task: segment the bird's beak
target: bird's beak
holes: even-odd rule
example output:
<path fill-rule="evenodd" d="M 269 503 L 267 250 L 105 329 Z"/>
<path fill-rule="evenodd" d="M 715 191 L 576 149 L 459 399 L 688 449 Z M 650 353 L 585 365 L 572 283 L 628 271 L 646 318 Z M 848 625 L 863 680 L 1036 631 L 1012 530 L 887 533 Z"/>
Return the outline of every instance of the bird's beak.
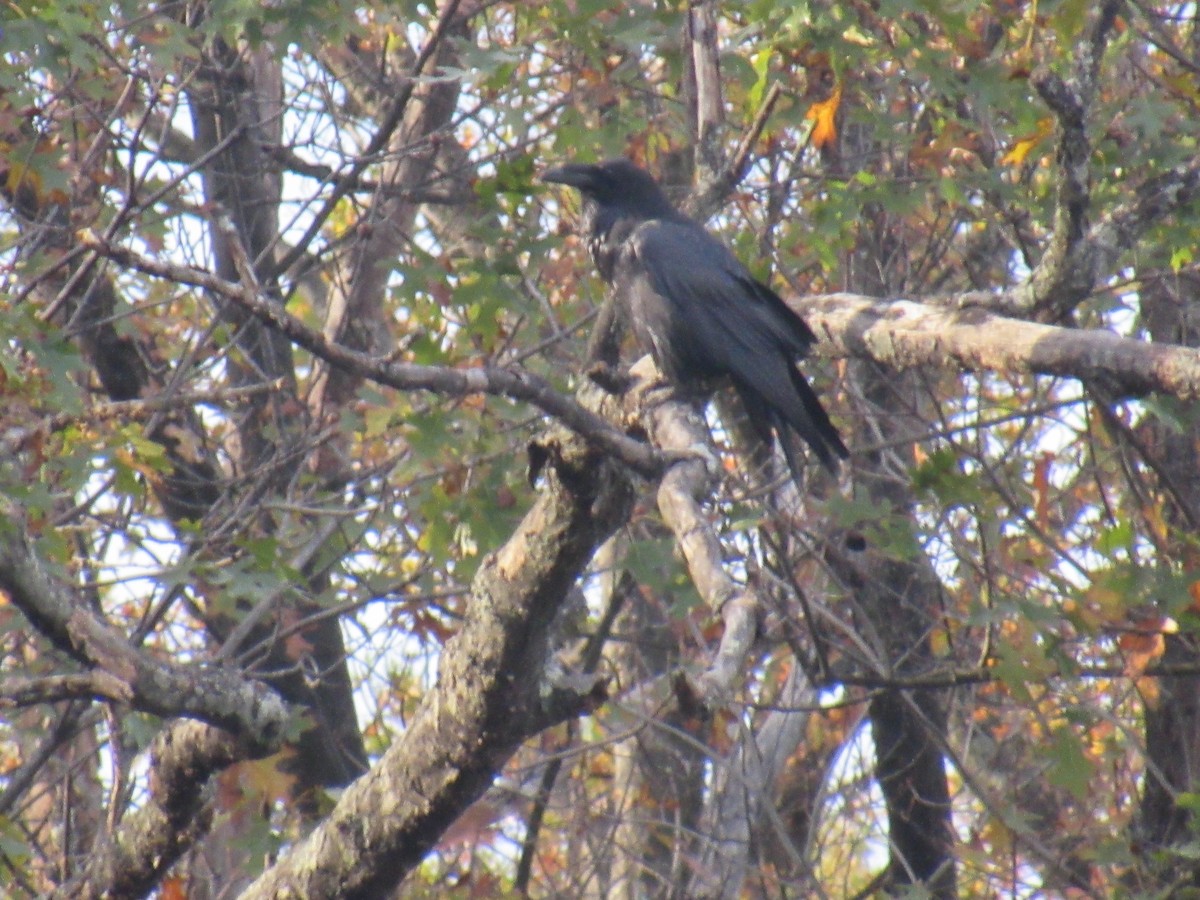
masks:
<path fill-rule="evenodd" d="M 583 190 L 593 183 L 592 171 L 594 167 L 584 164 L 571 163 L 545 170 L 540 176 L 541 182 L 562 184 Z"/>

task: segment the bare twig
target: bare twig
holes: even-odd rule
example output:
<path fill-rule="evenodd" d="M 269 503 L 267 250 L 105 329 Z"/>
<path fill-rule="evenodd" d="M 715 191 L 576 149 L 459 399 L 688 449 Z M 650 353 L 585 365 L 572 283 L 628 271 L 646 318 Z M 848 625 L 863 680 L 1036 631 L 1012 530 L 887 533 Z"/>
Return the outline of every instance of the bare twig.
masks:
<path fill-rule="evenodd" d="M 344 196 L 356 188 L 364 171 L 377 160 L 378 155 L 385 149 L 395 129 L 400 125 L 416 86 L 421 76 L 456 19 L 461 0 L 449 0 L 439 16 L 436 25 L 418 55 L 406 80 L 382 117 L 379 126 L 361 155 L 354 162 L 347 171 L 334 182 L 330 193 L 302 236 L 270 269 L 263 278 L 269 282 L 280 273 L 288 271 L 307 251 L 312 241 L 321 230 Z"/>
<path fill-rule="evenodd" d="M 688 212 L 702 219 L 706 219 L 713 215 L 727 197 L 744 178 L 754 149 L 783 91 L 779 82 L 773 82 L 754 118 L 740 140 L 733 153 L 717 177 L 706 183 L 702 183 L 684 205 Z"/>

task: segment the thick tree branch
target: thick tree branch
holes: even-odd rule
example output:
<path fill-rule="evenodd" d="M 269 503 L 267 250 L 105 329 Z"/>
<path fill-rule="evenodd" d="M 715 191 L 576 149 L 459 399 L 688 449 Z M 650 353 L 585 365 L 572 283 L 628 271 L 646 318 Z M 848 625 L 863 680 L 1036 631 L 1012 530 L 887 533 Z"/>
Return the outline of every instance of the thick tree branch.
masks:
<path fill-rule="evenodd" d="M 1053 230 L 1050 243 L 1029 281 L 1031 306 L 1052 321 L 1064 317 L 1093 290 L 1100 273 L 1095 265 L 1079 265 L 1090 249 L 1085 238 L 1090 201 L 1091 145 L 1087 132 L 1087 119 L 1096 90 L 1102 56 L 1118 12 L 1124 4 L 1121 0 L 1107 0 L 1095 9 L 1084 38 L 1077 47 L 1072 75 L 1067 81 L 1045 68 L 1034 73 L 1031 82 L 1058 122 L 1058 146 L 1056 154 L 1058 173 Z"/>
<path fill-rule="evenodd" d="M 103 670 L 95 670 L 90 672 L 36 677 L 9 677 L 0 681 L 0 709 L 11 708 L 76 699 L 98 699 L 127 702 L 129 698 L 128 687 L 125 682 Z"/>
<path fill-rule="evenodd" d="M 498 771 L 523 740 L 555 722 L 582 711 L 602 697 L 580 697 L 570 706 L 546 690 L 543 675 L 549 650 L 548 637 L 555 612 L 600 543 L 629 516 L 633 492 L 622 471 L 570 433 L 563 431 L 543 443 L 549 460 L 540 496 L 507 544 L 487 558 L 474 579 L 462 629 L 447 643 L 439 663 L 439 677 L 405 730 L 371 771 L 348 788 L 326 820 L 302 843 L 251 886 L 242 899 L 289 896 L 311 898 L 373 898 L 385 895 L 416 865 L 454 819 L 487 789 Z"/>
<path fill-rule="evenodd" d="M 192 717 L 228 730 L 252 752 L 265 754 L 278 748 L 283 737 L 288 713 L 279 697 L 263 685 L 249 680 L 230 670 L 174 664 L 131 646 L 124 636 L 97 617 L 48 574 L 10 508 L 7 522 L 0 527 L 0 587 L 8 593 L 13 603 L 47 639 L 78 662 L 105 673 L 92 678 L 97 694 L 155 715 Z"/>
<path fill-rule="evenodd" d="M 842 293 L 792 299 L 792 306 L 802 314 L 835 355 L 858 356 L 900 368 L 929 365 L 961 367 L 973 371 L 1020 372 L 1099 380 L 1120 397 L 1139 397 L 1158 391 L 1185 399 L 1200 398 L 1200 351 L 1175 345 L 1146 342 L 1096 330 L 1081 330 L 1016 320 L 979 309 L 928 305 L 906 300 L 886 300 Z M 297 344 L 320 358 L 383 385 L 402 390 L 425 390 L 456 396 L 480 392 L 528 402 L 567 425 L 644 476 L 656 479 L 668 461 L 653 449 L 625 435 L 533 374 L 517 368 L 482 367 L 468 370 L 385 361 L 339 346 L 241 285 L 229 282 L 196 268 L 157 261 L 84 234 L 83 243 L 119 264 L 153 275 L 213 291 L 271 324 Z M 1139 212 L 1200 188 L 1199 167 L 1186 180 L 1169 179 L 1134 202 L 1123 218 L 1139 218 Z M 1119 236 L 1126 227 L 1115 220 L 1109 227 Z"/>
<path fill-rule="evenodd" d="M 1200 352 L 1192 348 L 1125 338 L 1107 331 L 1075 329 L 1027 322 L 996 315 L 981 309 L 948 309 L 905 300 L 886 301 L 853 294 L 834 294 L 791 299 L 791 303 L 835 355 L 866 358 L 900 369 L 921 366 L 1016 373 L 1029 373 L 1098 380 L 1120 398 L 1140 397 L 1157 391 L 1184 399 L 1200 398 Z"/>
<path fill-rule="evenodd" d="M 724 116 L 719 59 L 718 33 L 715 4 L 710 0 L 698 0 L 689 5 L 687 15 L 687 37 L 690 44 L 689 67 L 693 122 L 694 165 L 700 174 L 701 182 L 714 182 L 722 168 L 722 150 L 719 139 Z"/>
<path fill-rule="evenodd" d="M 196 721 L 178 722 L 157 737 L 151 747 L 150 794 L 145 805 L 125 818 L 115 836 L 90 856 L 79 875 L 51 896 L 65 900 L 90 900 L 143 897 L 156 887 L 176 860 L 208 831 L 212 810 L 206 802 L 211 775 L 246 757 L 244 748 L 227 732 Z"/>

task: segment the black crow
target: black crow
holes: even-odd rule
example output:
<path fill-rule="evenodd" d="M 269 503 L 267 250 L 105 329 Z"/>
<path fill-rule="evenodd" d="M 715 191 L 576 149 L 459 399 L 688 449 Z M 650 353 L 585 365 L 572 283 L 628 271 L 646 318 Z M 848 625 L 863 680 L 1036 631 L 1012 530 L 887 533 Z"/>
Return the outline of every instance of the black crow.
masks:
<path fill-rule="evenodd" d="M 768 445 L 776 434 L 794 477 L 799 478 L 800 465 L 791 434 L 799 435 L 831 472 L 848 452 L 824 409 L 797 366 L 816 339 L 809 327 L 772 289 L 754 279 L 731 251 L 698 223 L 676 210 L 650 174 L 626 159 L 620 158 L 597 164 L 568 164 L 543 172 L 541 180 L 576 187 L 583 197 L 582 224 L 591 255 L 602 277 L 611 287 L 622 319 L 631 323 L 638 341 L 670 380 L 685 385 L 728 377 L 739 394 L 754 430 Z"/>

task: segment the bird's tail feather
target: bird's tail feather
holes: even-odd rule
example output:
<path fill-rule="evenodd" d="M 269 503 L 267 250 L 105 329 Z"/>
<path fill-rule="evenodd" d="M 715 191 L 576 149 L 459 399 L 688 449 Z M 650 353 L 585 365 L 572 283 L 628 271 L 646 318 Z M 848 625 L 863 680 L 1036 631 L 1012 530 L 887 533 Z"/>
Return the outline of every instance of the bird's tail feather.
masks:
<path fill-rule="evenodd" d="M 803 463 L 797 451 L 794 437 L 795 431 L 777 410 L 771 409 L 769 413 L 779 445 L 782 450 L 793 479 L 798 487 L 803 485 L 802 479 Z M 826 466 L 830 465 L 825 456 L 818 450 L 818 455 Z"/>
<path fill-rule="evenodd" d="M 804 464 L 795 441 L 797 437 L 808 445 L 824 466 L 836 474 L 839 458 L 846 458 L 849 454 L 823 407 L 802 374 L 794 366 L 790 366 L 791 390 L 784 391 L 772 390 L 769 394 L 749 384 L 739 383 L 735 385 L 744 407 L 749 421 L 759 438 L 769 447 L 773 438 L 778 441 L 794 480 L 800 483 Z"/>
<path fill-rule="evenodd" d="M 837 472 L 838 460 L 848 458 L 849 452 L 824 408 L 804 376 L 794 364 L 788 367 L 793 388 L 801 404 L 790 410 L 780 410 L 792 428 L 813 450 L 824 465 L 832 472 Z"/>

